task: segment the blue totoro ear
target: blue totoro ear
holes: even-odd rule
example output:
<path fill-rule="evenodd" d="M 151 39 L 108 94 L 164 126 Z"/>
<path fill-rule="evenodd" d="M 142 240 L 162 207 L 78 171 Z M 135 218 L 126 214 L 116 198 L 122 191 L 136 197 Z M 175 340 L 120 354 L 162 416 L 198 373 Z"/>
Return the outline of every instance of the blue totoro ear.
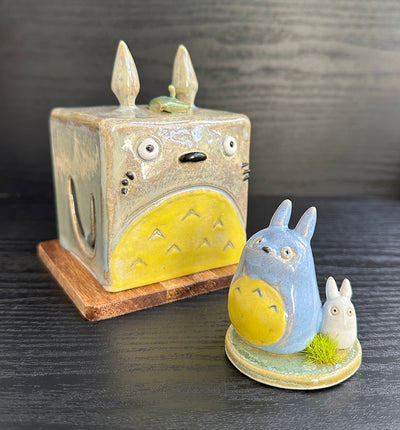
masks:
<path fill-rule="evenodd" d="M 303 215 L 295 228 L 295 230 L 305 238 L 310 241 L 312 237 L 315 229 L 317 215 L 316 208 L 314 207 L 310 207 Z"/>
<path fill-rule="evenodd" d="M 285 199 L 279 206 L 276 210 L 272 217 L 270 222 L 270 226 L 287 226 L 289 222 L 292 208 L 292 203 L 289 199 Z"/>

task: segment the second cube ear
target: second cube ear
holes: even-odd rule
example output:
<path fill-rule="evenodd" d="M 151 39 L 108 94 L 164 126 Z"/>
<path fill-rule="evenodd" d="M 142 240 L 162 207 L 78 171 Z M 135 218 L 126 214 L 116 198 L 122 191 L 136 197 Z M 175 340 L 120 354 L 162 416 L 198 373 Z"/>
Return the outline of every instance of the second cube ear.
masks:
<path fill-rule="evenodd" d="M 194 105 L 195 99 L 198 89 L 198 82 L 191 60 L 190 56 L 186 48 L 182 45 L 180 45 L 177 51 L 173 65 L 172 80 L 172 84 L 175 88 L 176 92 L 176 96 L 178 99 Z"/>

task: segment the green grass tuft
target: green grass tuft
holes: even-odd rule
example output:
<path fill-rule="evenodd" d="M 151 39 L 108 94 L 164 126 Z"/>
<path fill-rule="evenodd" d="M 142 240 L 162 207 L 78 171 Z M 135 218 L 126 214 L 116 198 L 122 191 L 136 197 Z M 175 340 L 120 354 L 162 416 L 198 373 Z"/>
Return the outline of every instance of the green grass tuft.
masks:
<path fill-rule="evenodd" d="M 328 364 L 333 365 L 341 361 L 342 361 L 342 357 L 337 351 L 338 342 L 327 335 L 320 334 L 316 334 L 316 335 L 309 345 L 303 351 L 306 356 L 306 361 L 313 364 L 321 365 Z"/>

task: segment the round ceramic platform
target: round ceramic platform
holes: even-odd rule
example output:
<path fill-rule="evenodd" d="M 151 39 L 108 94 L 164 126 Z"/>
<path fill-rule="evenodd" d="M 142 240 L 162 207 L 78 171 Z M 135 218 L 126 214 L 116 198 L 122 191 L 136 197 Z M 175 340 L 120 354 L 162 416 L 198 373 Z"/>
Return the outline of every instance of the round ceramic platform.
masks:
<path fill-rule="evenodd" d="M 362 350 L 358 339 L 350 350 L 344 352 L 343 361 L 334 365 L 315 365 L 307 363 L 303 353 L 287 354 L 275 354 L 262 350 L 251 345 L 242 338 L 231 325 L 228 329 L 225 340 L 225 350 L 229 359 L 236 368 L 247 376 L 259 382 L 272 386 L 289 389 L 297 389 L 306 390 L 326 388 L 337 384 L 347 379 L 355 373 L 361 364 Z"/>

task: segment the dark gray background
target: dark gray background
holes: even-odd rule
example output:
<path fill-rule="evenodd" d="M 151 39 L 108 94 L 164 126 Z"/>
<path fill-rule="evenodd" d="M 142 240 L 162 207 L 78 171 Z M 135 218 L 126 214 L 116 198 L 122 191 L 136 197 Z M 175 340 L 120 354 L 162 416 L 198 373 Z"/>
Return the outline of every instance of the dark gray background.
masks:
<path fill-rule="evenodd" d="M 199 80 L 198 106 L 246 113 L 252 121 L 252 132 L 250 193 L 255 194 L 308 195 L 352 195 L 398 197 L 400 187 L 400 3 L 396 1 L 346 1 L 168 0 L 101 0 L 97 1 L 59 0 L 0 0 L 0 75 L 1 195 L 52 195 L 52 185 L 48 130 L 48 115 L 51 107 L 116 104 L 109 86 L 115 51 L 120 38 L 127 42 L 135 58 L 141 82 L 140 103 L 147 103 L 152 97 L 167 93 L 173 60 L 178 44 L 183 43 L 189 49 Z"/>

